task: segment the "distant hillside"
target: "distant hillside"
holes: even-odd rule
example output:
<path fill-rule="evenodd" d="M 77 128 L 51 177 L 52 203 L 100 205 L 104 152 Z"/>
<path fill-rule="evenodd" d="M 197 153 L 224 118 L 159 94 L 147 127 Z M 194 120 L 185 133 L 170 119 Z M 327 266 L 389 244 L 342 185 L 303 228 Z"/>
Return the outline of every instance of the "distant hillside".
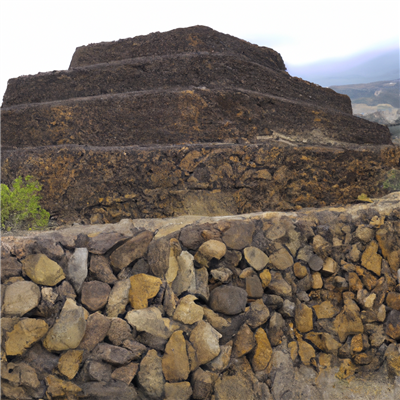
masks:
<path fill-rule="evenodd" d="M 358 84 L 335 86 L 331 86 L 332 89 L 339 93 L 348 95 L 352 101 L 353 114 L 370 121 L 376 122 L 383 125 L 387 125 L 392 135 L 392 140 L 396 143 L 400 144 L 400 78 L 395 80 L 375 82 L 362 84 Z"/>
<path fill-rule="evenodd" d="M 364 104 L 370 106 L 377 106 L 381 104 L 388 104 L 395 108 L 400 108 L 400 79 L 395 80 L 385 81 L 351 85 L 331 86 L 332 89 L 339 93 L 348 95 L 350 98 L 353 104 Z"/>

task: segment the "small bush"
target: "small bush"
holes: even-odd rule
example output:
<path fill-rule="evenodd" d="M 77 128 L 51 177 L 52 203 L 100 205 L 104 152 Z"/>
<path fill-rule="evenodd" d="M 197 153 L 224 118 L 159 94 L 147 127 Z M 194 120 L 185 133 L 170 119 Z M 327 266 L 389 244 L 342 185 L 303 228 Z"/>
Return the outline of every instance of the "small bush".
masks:
<path fill-rule="evenodd" d="M 387 172 L 386 179 L 383 183 L 383 189 L 387 189 L 391 192 L 396 191 L 400 191 L 400 170 L 393 169 Z"/>
<path fill-rule="evenodd" d="M 8 231 L 15 229 L 29 229 L 47 226 L 50 216 L 49 212 L 41 208 L 39 202 L 40 198 L 37 194 L 42 188 L 39 182 L 34 180 L 32 176 L 28 176 L 24 179 L 19 177 L 14 180 L 11 190 L 6 184 L 1 184 L 1 228 Z"/>

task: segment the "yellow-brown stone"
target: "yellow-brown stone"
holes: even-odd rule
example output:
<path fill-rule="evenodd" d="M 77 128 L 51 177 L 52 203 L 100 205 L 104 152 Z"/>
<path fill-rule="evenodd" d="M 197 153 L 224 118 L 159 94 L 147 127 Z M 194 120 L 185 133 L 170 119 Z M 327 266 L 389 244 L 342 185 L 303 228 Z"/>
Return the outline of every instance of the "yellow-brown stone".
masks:
<path fill-rule="evenodd" d="M 352 355 L 353 354 L 356 353 L 359 353 L 363 351 L 363 335 L 361 334 L 357 334 L 356 336 L 355 334 L 351 340 L 350 346 Z"/>
<path fill-rule="evenodd" d="M 308 332 L 304 338 L 314 344 L 317 348 L 326 353 L 336 354 L 338 350 L 342 345 L 333 338 L 329 333 L 323 332 Z"/>
<path fill-rule="evenodd" d="M 62 354 L 58 362 L 58 370 L 66 377 L 70 380 L 74 378 L 77 373 L 82 362 L 83 350 L 70 350 Z"/>
<path fill-rule="evenodd" d="M 322 272 L 324 276 L 330 276 L 335 274 L 338 272 L 339 268 L 338 263 L 337 265 L 336 261 L 329 257 L 324 262 L 324 264 L 321 272 Z"/>
<path fill-rule="evenodd" d="M 304 333 L 311 331 L 313 328 L 313 316 L 312 309 L 310 308 L 306 305 L 302 303 L 298 303 L 296 306 L 295 311 L 295 321 L 296 327 L 299 332 Z"/>
<path fill-rule="evenodd" d="M 49 259 L 46 255 L 42 254 L 34 254 L 26 257 L 22 262 L 23 266 L 22 267 L 23 272 L 34 282 L 37 284 L 47 286 L 55 286 L 64 279 L 65 279 L 65 275 L 60 265 L 53 261 Z"/>
<path fill-rule="evenodd" d="M 296 262 L 293 266 L 293 270 L 294 274 L 298 279 L 302 279 L 303 278 L 307 275 L 308 272 L 306 267 L 299 262 Z"/>
<path fill-rule="evenodd" d="M 180 244 L 178 240 L 174 238 L 173 237 L 170 241 L 170 247 L 169 264 L 168 269 L 165 275 L 165 280 L 166 278 L 167 283 L 172 283 L 175 279 L 178 273 L 179 267 L 178 261 L 177 257 L 181 254 L 182 250 Z"/>
<path fill-rule="evenodd" d="M 49 328 L 48 324 L 44 320 L 38 319 L 27 318 L 18 322 L 14 327 L 12 331 L 7 333 L 7 339 L 5 343 L 5 351 L 8 356 L 14 356 L 21 355 L 30 347 L 36 342 L 42 338 L 48 332 Z"/>
<path fill-rule="evenodd" d="M 385 355 L 387 361 L 388 367 L 392 374 L 396 376 L 400 376 L 400 346 L 399 344 L 391 343 L 386 350 Z"/>
<path fill-rule="evenodd" d="M 320 353 L 318 359 L 319 362 L 318 363 L 320 367 L 325 368 L 330 368 L 332 363 L 332 354 Z"/>
<path fill-rule="evenodd" d="M 260 371 L 265 369 L 268 365 L 271 359 L 272 355 L 272 347 L 269 341 L 267 334 L 263 328 L 258 328 L 255 333 L 254 337 L 255 337 L 256 344 L 253 355 L 251 359 L 251 363 L 254 371 Z"/>
<path fill-rule="evenodd" d="M 323 281 L 320 273 L 319 272 L 315 272 L 311 274 L 312 280 L 312 287 L 314 290 L 321 289 L 323 286 Z"/>
<path fill-rule="evenodd" d="M 363 284 L 358 276 L 355 272 L 349 272 L 349 290 L 353 292 L 357 292 L 359 290 L 363 288 Z"/>
<path fill-rule="evenodd" d="M 187 295 L 180 300 L 177 306 L 173 315 L 173 319 L 181 322 L 185 324 L 190 325 L 195 323 L 203 319 L 204 312 L 202 307 L 194 302 L 198 298 L 193 295 Z"/>
<path fill-rule="evenodd" d="M 298 350 L 300 358 L 304 365 L 309 366 L 311 363 L 311 361 L 316 355 L 314 348 L 308 343 L 303 340 L 302 339 L 300 335 L 299 334 L 297 338 L 298 342 L 299 350 Z"/>
<path fill-rule="evenodd" d="M 390 292 L 387 294 L 386 301 L 387 306 L 395 310 L 400 311 L 400 293 L 392 292 Z"/>
<path fill-rule="evenodd" d="M 378 243 L 373 239 L 367 246 L 361 257 L 361 263 L 363 267 L 371 271 L 378 276 L 382 275 L 381 274 L 382 256 L 377 253 L 378 249 Z"/>
<path fill-rule="evenodd" d="M 255 347 L 256 343 L 254 335 L 252 331 L 245 322 L 240 328 L 234 340 L 233 349 L 233 357 L 239 358 L 248 353 Z"/>
<path fill-rule="evenodd" d="M 196 262 L 202 266 L 207 267 L 210 260 L 214 258 L 218 260 L 222 258 L 225 254 L 227 250 L 225 243 L 217 240 L 212 239 L 203 243 L 195 254 L 194 259 Z"/>
<path fill-rule="evenodd" d="M 47 386 L 47 393 L 46 391 L 47 398 L 52 398 L 65 396 L 68 394 L 75 394 L 80 392 L 83 390 L 78 386 L 71 382 L 65 381 L 53 375 L 49 375 L 45 378 Z"/>
<path fill-rule="evenodd" d="M 174 382 L 185 381 L 188 377 L 190 371 L 185 339 L 183 335 L 183 331 L 179 330 L 172 334 L 169 340 L 166 345 L 164 354 L 162 360 L 162 368 L 165 379 L 169 382 Z"/>
<path fill-rule="evenodd" d="M 340 342 L 344 343 L 349 335 L 353 335 L 363 333 L 364 329 L 360 315 L 359 310 L 356 304 L 351 300 L 346 300 L 344 307 L 341 313 L 335 318 L 334 323 L 334 327 L 339 337 Z"/>
<path fill-rule="evenodd" d="M 272 278 L 271 275 L 270 271 L 268 269 L 264 269 L 259 275 L 262 285 L 262 286 L 264 290 L 270 283 Z"/>
<path fill-rule="evenodd" d="M 339 379 L 346 379 L 355 374 L 355 372 L 357 368 L 350 359 L 343 359 L 340 366 L 338 373 L 335 376 Z"/>
<path fill-rule="evenodd" d="M 161 279 L 150 275 L 144 274 L 138 274 L 130 277 L 130 281 L 131 285 L 129 292 L 129 300 L 131 305 L 133 309 L 143 309 L 148 307 L 148 300 L 156 296 L 159 290 L 162 283 Z"/>
<path fill-rule="evenodd" d="M 292 341 L 288 343 L 288 347 L 290 352 L 290 356 L 293 362 L 294 361 L 295 361 L 298 355 L 298 351 L 299 349 L 297 341 Z"/>
<path fill-rule="evenodd" d="M 340 309 L 332 304 L 332 302 L 328 300 L 327 300 L 317 305 L 312 306 L 315 312 L 318 319 L 327 319 L 332 318 L 340 312 Z"/>

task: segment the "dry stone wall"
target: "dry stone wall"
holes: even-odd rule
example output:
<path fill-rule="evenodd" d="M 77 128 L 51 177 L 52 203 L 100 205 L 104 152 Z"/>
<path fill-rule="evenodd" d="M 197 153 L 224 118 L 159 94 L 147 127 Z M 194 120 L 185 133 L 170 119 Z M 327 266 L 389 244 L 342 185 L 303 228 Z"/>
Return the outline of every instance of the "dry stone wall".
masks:
<path fill-rule="evenodd" d="M 2 399 L 188 399 L 239 400 L 325 399 L 344 398 L 394 400 L 400 397 L 400 195 L 398 191 L 369 205 L 305 210 L 289 213 L 272 212 L 229 217 L 200 218 L 190 217 L 168 220 L 123 220 L 117 224 L 79 226 L 40 233 L 3 237 L 1 250 L 2 314 Z"/>

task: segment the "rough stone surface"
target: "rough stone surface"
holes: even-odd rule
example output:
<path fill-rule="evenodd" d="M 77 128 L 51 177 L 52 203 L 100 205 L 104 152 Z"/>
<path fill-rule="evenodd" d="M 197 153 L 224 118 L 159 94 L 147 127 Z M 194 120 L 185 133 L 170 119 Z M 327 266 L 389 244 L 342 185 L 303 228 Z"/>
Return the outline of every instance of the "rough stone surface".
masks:
<path fill-rule="evenodd" d="M 149 307 L 149 308 L 137 310 L 133 310 L 128 312 L 125 317 L 129 324 L 134 327 L 138 331 L 143 331 L 160 338 L 164 339 L 168 339 L 172 333 L 166 324 L 159 309 L 154 307 Z"/>
<path fill-rule="evenodd" d="M 361 262 L 362 266 L 369 270 L 373 272 L 378 276 L 382 275 L 381 274 L 382 255 L 377 254 L 378 247 L 378 243 L 375 241 L 371 241 L 367 246 L 361 257 Z"/>
<path fill-rule="evenodd" d="M 79 370 L 83 357 L 83 350 L 70 350 L 62 354 L 58 362 L 58 369 L 67 379 L 72 380 L 75 376 Z"/>
<path fill-rule="evenodd" d="M 22 261 L 22 269 L 23 273 L 27 275 L 31 280 L 37 284 L 47 286 L 54 286 L 64 279 L 65 279 L 64 273 L 61 267 L 55 262 L 49 259 L 46 255 L 42 254 L 35 254 L 27 257 Z"/>
<path fill-rule="evenodd" d="M 211 371 L 212 372 L 217 372 L 219 373 L 227 369 L 228 366 L 231 358 L 232 350 L 232 344 L 233 346 L 232 340 L 225 345 L 221 345 L 220 348 L 220 354 L 215 358 L 206 364 L 207 369 Z"/>
<path fill-rule="evenodd" d="M 93 278 L 93 279 L 101 281 L 108 284 L 112 284 L 116 283 L 117 279 L 112 270 L 110 266 L 110 263 L 107 257 L 100 255 L 92 254 L 90 260 L 90 265 L 89 270 L 90 274 Z"/>
<path fill-rule="evenodd" d="M 271 359 L 272 355 L 272 348 L 267 335 L 264 329 L 258 328 L 255 333 L 254 337 L 256 342 L 256 346 L 252 355 L 251 362 L 254 371 L 261 371 L 265 369 L 268 365 Z"/>
<path fill-rule="evenodd" d="M 213 390 L 213 385 L 216 379 L 216 374 L 208 371 L 204 371 L 204 370 L 198 367 L 191 377 L 191 382 L 193 390 L 193 399 L 204 399 L 209 398 Z"/>
<path fill-rule="evenodd" d="M 74 383 L 63 380 L 53 375 L 49 375 L 45 378 L 47 387 L 46 395 L 53 397 L 59 397 L 76 394 L 82 391 L 80 387 Z"/>
<path fill-rule="evenodd" d="M 198 360 L 200 365 L 205 364 L 212 360 L 220 354 L 219 340 L 222 336 L 219 332 L 214 329 L 210 324 L 204 321 L 200 321 L 192 331 L 190 335 L 189 339 L 196 351 Z"/>
<path fill-rule="evenodd" d="M 256 341 L 254 335 L 252 331 L 247 324 L 243 324 L 239 330 L 234 340 L 233 347 L 233 357 L 239 358 L 248 353 L 255 347 Z"/>
<path fill-rule="evenodd" d="M 191 295 L 187 295 L 180 300 L 173 315 L 173 319 L 189 325 L 193 324 L 203 319 L 204 312 L 202 307 L 193 302 L 197 300 L 196 296 Z"/>
<path fill-rule="evenodd" d="M 90 311 L 94 312 L 101 309 L 106 305 L 111 291 L 111 287 L 106 283 L 98 281 L 92 281 L 88 282 L 84 282 L 82 286 L 81 299 L 82 304 L 86 306 Z"/>
<path fill-rule="evenodd" d="M 246 287 L 246 291 L 249 298 L 254 298 L 252 299 L 260 298 L 262 297 L 264 293 L 261 281 L 257 274 L 250 276 L 246 277 L 245 281 Z"/>
<path fill-rule="evenodd" d="M 79 348 L 90 352 L 96 347 L 98 343 L 102 342 L 106 336 L 109 329 L 111 323 L 110 319 L 106 317 L 102 314 L 98 312 L 90 315 L 86 323 L 86 328 L 85 333 L 79 345 Z"/>
<path fill-rule="evenodd" d="M 127 349 L 105 343 L 99 343 L 96 347 L 93 353 L 93 357 L 111 364 L 115 366 L 121 366 L 127 364 L 133 360 L 133 353 Z"/>
<path fill-rule="evenodd" d="M 45 348 L 50 351 L 60 351 L 74 349 L 78 347 L 85 333 L 86 325 L 83 308 L 79 306 L 71 299 L 67 299 L 61 312 L 59 317 L 53 327 L 48 332 L 43 342 Z"/>
<path fill-rule="evenodd" d="M 2 310 L 5 315 L 14 316 L 22 316 L 34 308 L 38 306 L 41 296 L 39 287 L 35 283 L 28 281 L 18 281 L 6 287 L 3 301 Z"/>
<path fill-rule="evenodd" d="M 269 290 L 274 294 L 281 296 L 288 297 L 286 296 L 291 296 L 292 292 L 292 288 L 291 287 L 283 278 L 281 272 L 271 271 L 271 281 L 268 286 L 268 290 Z"/>
<path fill-rule="evenodd" d="M 5 342 L 5 351 L 7 355 L 12 356 L 21 355 L 30 347 L 44 336 L 45 336 L 49 329 L 48 325 L 44 320 L 27 318 L 21 320 L 15 325 L 13 330 L 7 334 L 7 338 Z"/>
<path fill-rule="evenodd" d="M 225 255 L 226 251 L 226 245 L 222 242 L 217 240 L 209 240 L 202 244 L 196 253 L 194 259 L 200 266 L 208 267 L 209 261 L 215 258 L 215 259 L 219 260 Z"/>
<path fill-rule="evenodd" d="M 291 255 L 286 249 L 282 247 L 282 248 L 275 252 L 269 256 L 269 260 L 276 269 L 281 270 L 285 270 L 293 265 L 293 259 Z"/>
<path fill-rule="evenodd" d="M 251 246 L 246 248 L 243 251 L 244 256 L 248 264 L 252 267 L 257 271 L 262 271 L 268 263 L 269 261 L 269 257 L 263 252 L 256 247 Z"/>
<path fill-rule="evenodd" d="M 90 380 L 94 381 L 105 382 L 109 382 L 111 378 L 111 370 L 112 368 L 110 364 L 102 363 L 104 362 L 92 361 L 88 361 L 85 365 Z"/>
<path fill-rule="evenodd" d="M 355 335 L 353 334 L 363 333 L 364 330 L 362 322 L 356 307 L 355 303 L 351 301 L 345 302 L 343 311 L 338 314 L 334 320 L 334 326 L 339 338 L 342 343 L 346 340 L 349 335 Z"/>
<path fill-rule="evenodd" d="M 98 255 L 102 255 L 106 253 L 106 252 L 122 242 L 126 241 L 129 237 L 126 236 L 118 232 L 112 232 L 108 233 L 104 232 L 90 236 L 87 245 L 88 251 L 93 254 Z"/>
<path fill-rule="evenodd" d="M 223 241 L 229 249 L 237 250 L 241 250 L 245 247 L 251 246 L 253 234 L 255 229 L 253 222 L 249 221 L 232 221 L 229 227 L 223 234 L 222 239 Z"/>
<path fill-rule="evenodd" d="M 9 257 L 11 256 L 5 257 L 1 256 L 1 281 L 2 283 L 6 280 L 11 277 L 20 276 L 22 271 L 22 264 L 14 257 Z"/>
<path fill-rule="evenodd" d="M 386 334 L 390 337 L 395 340 L 399 340 L 400 336 L 400 312 L 395 310 L 392 310 L 389 314 L 387 318 L 385 323 L 386 327 Z"/>
<path fill-rule="evenodd" d="M 68 263 L 67 269 L 67 273 L 68 277 L 77 293 L 80 293 L 83 283 L 87 277 L 88 271 L 88 267 L 87 263 L 88 257 L 88 250 L 85 248 L 76 248 Z"/>
<path fill-rule="evenodd" d="M 194 264 L 194 257 L 188 251 L 184 251 L 177 257 L 179 268 L 178 273 L 176 279 L 173 281 L 171 286 L 175 294 L 179 296 L 185 291 L 194 291 L 196 287 L 196 278 Z"/>
<path fill-rule="evenodd" d="M 215 384 L 215 398 L 219 400 L 238 400 L 245 399 L 252 400 L 254 399 L 254 395 L 252 390 L 252 386 L 250 381 L 244 378 L 244 376 L 240 374 L 241 375 L 228 376 L 230 375 L 223 375 L 222 378 L 218 379 Z"/>
<path fill-rule="evenodd" d="M 165 353 L 162 359 L 162 363 L 163 373 L 166 381 L 171 382 L 176 382 L 183 381 L 187 380 L 190 371 L 189 368 L 189 361 L 186 348 L 186 342 L 182 331 L 179 330 L 173 333 L 170 338 L 165 348 Z"/>
<path fill-rule="evenodd" d="M 387 305 L 392 309 L 399 311 L 400 311 L 400 293 L 390 292 L 387 294 L 386 301 Z"/>
<path fill-rule="evenodd" d="M 119 247 L 111 254 L 110 259 L 111 264 L 116 271 L 120 271 L 125 268 L 136 260 L 142 257 L 147 253 L 148 247 L 153 236 L 152 232 L 146 231 L 138 233 L 135 237 L 125 242 L 124 244 Z"/>
<path fill-rule="evenodd" d="M 191 386 L 189 382 L 182 382 L 172 383 L 166 382 L 165 385 L 165 399 L 168 400 L 189 400 L 193 392 Z"/>
<path fill-rule="evenodd" d="M 257 328 L 262 325 L 267 321 L 270 316 L 269 310 L 264 303 L 262 299 L 258 299 L 250 304 L 250 308 L 247 312 L 247 316 L 246 321 L 249 326 L 253 329 Z"/>
<path fill-rule="evenodd" d="M 108 317 L 118 317 L 118 315 L 124 313 L 127 305 L 129 301 L 129 292 L 131 287 L 131 283 L 129 279 L 126 279 L 121 281 L 116 282 L 111 291 L 109 297 L 108 302 L 106 308 L 106 313 Z"/>
<path fill-rule="evenodd" d="M 131 285 L 129 293 L 129 300 L 131 305 L 133 309 L 142 309 L 147 308 L 148 304 L 148 300 L 156 296 L 159 290 L 162 283 L 161 279 L 150 275 L 144 274 L 138 274 L 131 277 L 130 280 Z"/>
<path fill-rule="evenodd" d="M 139 368 L 139 364 L 137 363 L 133 363 L 133 362 L 119 368 L 117 368 L 112 372 L 111 377 L 112 379 L 124 382 L 128 386 L 132 381 L 136 374 Z"/>
<path fill-rule="evenodd" d="M 214 311 L 229 315 L 235 315 L 243 312 L 246 306 L 247 300 L 247 292 L 240 288 L 233 286 L 227 286 L 223 285 L 214 289 L 210 295 L 209 305 Z"/>
<path fill-rule="evenodd" d="M 295 321 L 296 327 L 299 332 L 304 333 L 311 331 L 313 328 L 313 316 L 312 309 L 308 307 L 308 306 L 304 304 L 299 302 L 296 306 L 295 311 Z"/>
<path fill-rule="evenodd" d="M 114 345 L 119 346 L 125 341 L 133 338 L 132 330 L 128 323 L 124 320 L 119 318 L 113 318 L 111 321 L 110 326 L 107 332 L 107 337 Z"/>
<path fill-rule="evenodd" d="M 157 354 L 156 350 L 149 350 L 148 352 L 141 362 L 138 374 L 138 381 L 139 385 L 142 389 L 146 397 L 150 399 L 158 399 L 162 398 L 164 391 L 165 381 L 163 376 L 162 365 L 162 360 Z"/>

